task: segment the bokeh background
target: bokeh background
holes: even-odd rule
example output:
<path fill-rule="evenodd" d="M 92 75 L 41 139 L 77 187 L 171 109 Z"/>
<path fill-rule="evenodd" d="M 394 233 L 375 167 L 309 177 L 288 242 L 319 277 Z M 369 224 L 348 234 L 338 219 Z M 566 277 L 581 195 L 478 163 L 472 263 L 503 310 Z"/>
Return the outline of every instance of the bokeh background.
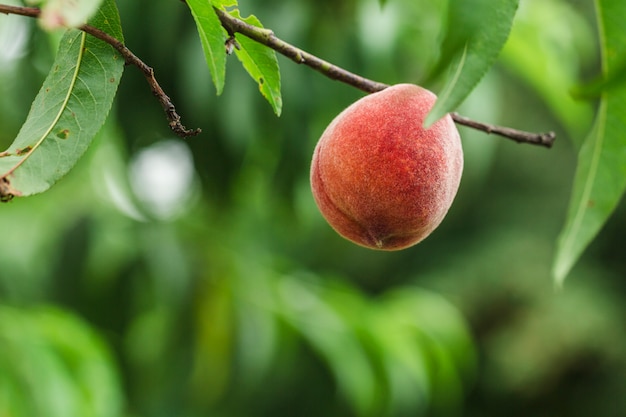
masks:
<path fill-rule="evenodd" d="M 556 238 L 564 220 L 579 145 L 592 124 L 595 103 L 572 100 L 569 88 L 598 74 L 599 56 L 593 5 L 589 0 L 522 0 L 513 33 L 499 60 L 458 111 L 474 119 L 534 131 L 555 130 L 559 136 L 553 150 L 519 144 L 460 127 L 465 153 L 465 172 L 457 199 L 441 227 L 420 245 L 397 253 L 374 252 L 356 246 L 336 235 L 317 211 L 308 187 L 309 162 L 317 139 L 331 119 L 363 93 L 280 57 L 284 109 L 278 119 L 234 57 L 229 59 L 225 92 L 216 97 L 192 19 L 182 1 L 119 1 L 127 45 L 152 67 L 189 127 L 202 127 L 202 135 L 185 140 L 173 137 L 139 70 L 127 68 L 109 121 L 87 154 L 68 176 L 44 194 L 0 206 L 0 416 L 124 416 L 141 417 L 202 416 L 234 417 L 293 416 L 623 416 L 626 411 L 626 267 L 623 253 L 626 207 L 622 204 L 560 290 L 549 275 Z M 382 12 L 376 0 L 269 0 L 262 2 L 240 0 L 242 15 L 253 13 L 281 38 L 351 71 L 384 83 L 423 82 L 438 59 L 446 12 L 446 1 L 390 0 Z M 0 16 L 0 143 L 4 150 L 14 138 L 53 59 L 56 41 L 26 18 Z M 426 85 L 437 92 L 439 81 Z"/>

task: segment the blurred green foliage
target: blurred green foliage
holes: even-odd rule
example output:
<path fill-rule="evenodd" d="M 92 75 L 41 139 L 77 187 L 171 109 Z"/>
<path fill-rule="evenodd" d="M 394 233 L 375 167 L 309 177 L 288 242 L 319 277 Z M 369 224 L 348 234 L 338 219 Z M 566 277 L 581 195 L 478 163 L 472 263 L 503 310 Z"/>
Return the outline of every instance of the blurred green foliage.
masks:
<path fill-rule="evenodd" d="M 362 94 L 280 57 L 283 113 L 277 118 L 238 63 L 230 57 L 223 95 L 216 97 L 192 17 L 183 2 L 118 2 L 127 45 L 151 66 L 188 127 L 202 127 L 203 135 L 186 141 L 174 139 L 140 72 L 127 67 L 112 117 L 79 165 L 49 192 L 0 206 L 0 405 L 2 416 L 407 416 L 496 415 L 519 416 L 620 416 L 626 408 L 623 390 L 626 383 L 625 268 L 621 244 L 625 232 L 623 204 L 562 289 L 555 290 L 549 273 L 555 240 L 564 218 L 575 164 L 575 144 L 590 127 L 589 105 L 560 99 L 568 85 L 598 72 L 593 12 L 584 1 L 526 0 L 503 56 L 460 109 L 463 114 L 481 120 L 536 131 L 556 129 L 560 139 L 552 150 L 520 145 L 463 128 L 466 170 L 457 200 L 441 227 L 419 246 L 397 253 L 378 253 L 357 247 L 337 236 L 319 215 L 309 192 L 308 171 L 312 149 L 328 121 Z M 268 0 L 261 5 L 241 0 L 242 14 L 252 13 L 282 38 L 349 70 L 386 83 L 422 81 L 438 60 L 446 2 L 393 0 L 381 10 L 377 0 L 346 1 Z M 7 146 L 14 137 L 51 62 L 56 44 L 24 17 L 0 17 L 0 143 Z M 560 82 L 546 82 L 538 75 L 543 62 Z M 536 13 L 555 23 L 528 26 Z M 533 50 L 533 62 L 525 58 L 538 38 L 550 41 Z M 23 38 L 25 47 L 10 54 L 7 46 Z"/>

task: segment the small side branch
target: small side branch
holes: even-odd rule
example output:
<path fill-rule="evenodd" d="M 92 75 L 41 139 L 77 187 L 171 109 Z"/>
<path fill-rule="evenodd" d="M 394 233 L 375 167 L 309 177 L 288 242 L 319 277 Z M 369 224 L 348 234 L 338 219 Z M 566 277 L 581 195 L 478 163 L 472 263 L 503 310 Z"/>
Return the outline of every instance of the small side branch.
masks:
<path fill-rule="evenodd" d="M 105 42 L 110 45 L 120 53 L 127 63 L 136 67 L 143 73 L 153 94 L 157 99 L 161 105 L 169 122 L 170 127 L 174 133 L 181 137 L 187 137 L 194 136 L 200 133 L 201 129 L 195 129 L 191 130 L 182 125 L 180 116 L 178 114 L 173 103 L 161 87 L 155 77 L 154 70 L 139 58 L 119 40 L 103 31 L 95 27 L 88 25 L 81 25 L 78 29 L 92 36 Z M 41 9 L 33 7 L 25 7 L 5 5 L 0 4 L 0 13 L 5 14 L 12 14 L 35 18 L 39 17 Z"/>
<path fill-rule="evenodd" d="M 182 125 L 180 116 L 177 112 L 174 105 L 169 97 L 161 87 L 155 77 L 153 68 L 149 66 L 139 58 L 119 40 L 99 29 L 88 25 L 83 25 L 78 28 L 90 35 L 103 41 L 109 44 L 121 54 L 127 64 L 136 66 L 144 75 L 148 83 L 153 94 L 157 99 L 161 105 L 169 122 L 170 129 L 179 136 L 184 138 L 198 135 L 202 130 L 196 129 L 191 130 Z"/>
<path fill-rule="evenodd" d="M 524 143 L 538 145 L 551 148 L 555 140 L 556 136 L 554 132 L 536 133 L 523 131 L 507 127 L 497 126 L 475 121 L 460 115 L 457 113 L 451 113 L 452 119 L 458 124 L 479 130 L 489 134 L 495 134 L 510 139 L 519 143 Z"/>
<path fill-rule="evenodd" d="M 388 85 L 367 79 L 323 60 L 280 39 L 270 30 L 254 26 L 234 17 L 221 9 L 214 9 L 223 26 L 229 34 L 239 33 L 282 54 L 297 63 L 306 65 L 332 79 L 345 83 L 368 93 L 380 91 L 388 87 Z M 506 127 L 492 125 L 472 120 L 453 112 L 451 116 L 456 123 L 491 134 L 496 134 L 519 143 L 538 145 L 550 148 L 553 144 L 556 137 L 555 132 L 539 133 L 527 132 Z"/>

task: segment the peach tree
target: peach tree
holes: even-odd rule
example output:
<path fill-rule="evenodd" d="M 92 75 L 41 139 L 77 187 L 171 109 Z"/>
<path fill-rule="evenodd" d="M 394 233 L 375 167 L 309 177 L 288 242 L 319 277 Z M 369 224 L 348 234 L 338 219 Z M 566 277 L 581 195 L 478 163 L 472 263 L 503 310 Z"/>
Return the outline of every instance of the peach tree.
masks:
<path fill-rule="evenodd" d="M 183 137 L 196 136 L 200 130 L 185 128 L 173 103 L 159 84 L 154 70 L 131 51 L 132 39 L 124 40 L 115 0 L 48 0 L 26 5 L 0 4 L 0 13 L 37 18 L 45 31 L 63 31 L 56 57 L 21 129 L 10 146 L 0 153 L 0 200 L 5 201 L 44 192 L 70 171 L 85 152 L 107 118 L 126 65 L 136 66 L 145 76 L 148 86 L 162 107 L 171 130 Z M 623 74 L 626 57 L 626 38 L 622 27 L 626 12 L 626 4 L 621 0 L 595 0 L 601 52 L 601 69 L 591 81 L 578 80 L 577 84 L 568 86 L 579 99 L 597 103 L 594 124 L 583 143 L 577 144 L 578 159 L 566 221 L 558 241 L 553 267 L 554 278 L 561 283 L 582 253 L 597 235 L 620 201 L 626 186 L 626 87 Z M 520 0 L 450 0 L 438 63 L 424 79 L 406 81 L 436 86 L 439 98 L 424 122 L 429 125 L 447 114 L 457 123 L 522 142 L 550 147 L 554 139 L 553 133 L 537 134 L 475 121 L 454 113 L 496 61 L 508 37 L 520 4 Z M 353 86 L 368 93 L 384 90 L 388 85 L 359 76 L 322 59 L 285 41 L 246 10 L 240 10 L 236 0 L 186 0 L 180 7 L 187 7 L 195 22 L 212 81 L 219 95 L 225 86 L 227 58 L 234 54 L 257 84 L 260 92 L 278 116 L 282 112 L 281 83 L 277 54 L 284 55 L 296 63 L 307 66 L 330 78 Z M 533 65 L 531 52 L 528 57 L 528 65 Z"/>

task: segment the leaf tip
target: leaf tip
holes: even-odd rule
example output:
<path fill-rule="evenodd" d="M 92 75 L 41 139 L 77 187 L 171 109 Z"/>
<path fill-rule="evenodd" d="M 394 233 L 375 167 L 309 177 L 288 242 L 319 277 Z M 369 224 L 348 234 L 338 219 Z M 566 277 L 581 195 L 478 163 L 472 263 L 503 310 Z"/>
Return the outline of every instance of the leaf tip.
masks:
<path fill-rule="evenodd" d="M 562 289 L 566 278 L 571 270 L 573 266 L 574 261 L 571 256 L 568 256 L 560 250 L 555 257 L 552 269 L 552 275 L 556 288 Z"/>
<path fill-rule="evenodd" d="M 562 288 L 566 277 L 568 273 L 569 269 L 564 267 L 560 265 L 556 265 L 553 267 L 552 274 L 555 286 L 559 289 L 561 289 Z"/>
<path fill-rule="evenodd" d="M 437 102 L 435 105 L 428 114 L 423 123 L 423 128 L 427 129 L 444 116 L 445 116 L 446 113 L 442 111 L 441 106 L 437 105 Z"/>

